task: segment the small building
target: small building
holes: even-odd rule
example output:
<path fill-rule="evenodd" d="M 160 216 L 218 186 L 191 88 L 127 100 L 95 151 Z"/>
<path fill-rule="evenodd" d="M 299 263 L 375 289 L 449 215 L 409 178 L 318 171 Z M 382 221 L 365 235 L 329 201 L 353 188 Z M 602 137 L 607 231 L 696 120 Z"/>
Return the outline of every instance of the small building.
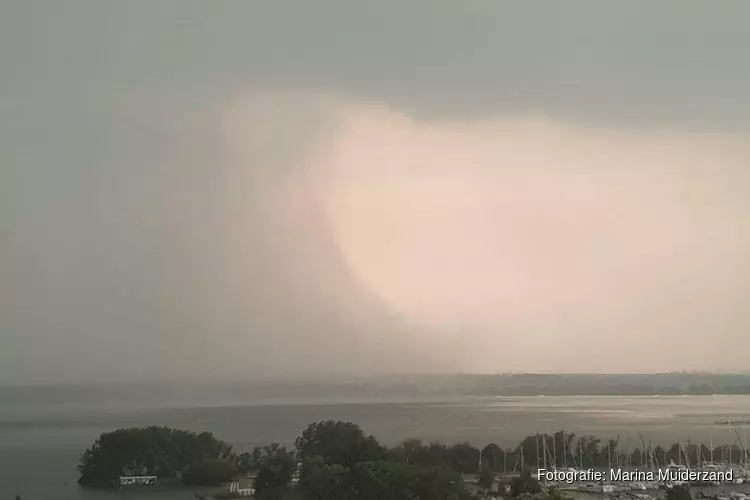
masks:
<path fill-rule="evenodd" d="M 254 488 L 250 487 L 241 487 L 239 481 L 233 481 L 229 486 L 229 492 L 237 495 L 243 497 L 245 496 L 250 497 L 254 496 L 255 492 Z"/>

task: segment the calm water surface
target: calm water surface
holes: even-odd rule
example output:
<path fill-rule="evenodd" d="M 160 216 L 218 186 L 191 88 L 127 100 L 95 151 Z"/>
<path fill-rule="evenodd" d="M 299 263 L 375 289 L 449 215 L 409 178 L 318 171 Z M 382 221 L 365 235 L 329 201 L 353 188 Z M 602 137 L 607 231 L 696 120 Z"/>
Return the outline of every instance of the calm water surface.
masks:
<path fill-rule="evenodd" d="M 199 431 L 212 431 L 218 437 L 234 444 L 240 452 L 275 441 L 291 445 L 298 432 L 312 421 L 327 419 L 355 421 L 386 444 L 394 444 L 407 437 L 453 442 L 466 441 L 478 446 L 493 442 L 505 447 L 515 445 L 522 436 L 561 429 L 571 432 L 613 437 L 619 434 L 625 446 L 639 444 L 640 434 L 656 443 L 692 439 L 717 444 L 735 442 L 735 435 L 725 426 L 715 424 L 714 420 L 743 419 L 750 416 L 750 396 L 678 396 L 674 397 L 537 397 L 465 399 L 437 401 L 257 401 L 235 406 L 226 402 L 194 406 L 183 403 L 170 405 L 144 404 L 125 407 L 110 401 L 77 401 L 73 404 L 47 403 L 19 398 L 0 400 L 0 500 L 20 495 L 24 500 L 161 498 L 166 499 L 191 499 L 196 490 L 119 492 L 83 491 L 76 486 L 77 457 L 101 433 L 125 426 L 164 425 Z"/>

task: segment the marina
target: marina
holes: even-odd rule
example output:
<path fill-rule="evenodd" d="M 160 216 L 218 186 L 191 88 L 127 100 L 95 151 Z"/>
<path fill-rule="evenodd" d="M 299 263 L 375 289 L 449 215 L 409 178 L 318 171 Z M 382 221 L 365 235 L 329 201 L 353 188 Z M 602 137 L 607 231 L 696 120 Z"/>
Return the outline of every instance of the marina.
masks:
<path fill-rule="evenodd" d="M 624 498 L 646 500 L 665 496 L 667 491 L 680 486 L 689 487 L 692 498 L 711 498 L 719 500 L 746 500 L 750 492 L 750 460 L 743 420 L 737 420 L 727 424 L 726 430 L 734 439 L 733 443 L 714 447 L 712 440 L 708 444 L 696 443 L 689 439 L 683 443 L 676 443 L 667 449 L 646 440 L 643 435 L 639 435 L 638 446 L 621 450 L 619 439 L 611 440 L 606 444 L 606 465 L 586 452 L 580 438 L 571 449 L 572 440 L 562 430 L 552 435 L 537 433 L 531 462 L 536 462 L 536 468 L 532 475 L 548 490 L 562 491 L 575 498 L 597 497 Z M 523 467 L 529 469 L 529 460 L 521 454 L 509 475 L 517 475 Z"/>

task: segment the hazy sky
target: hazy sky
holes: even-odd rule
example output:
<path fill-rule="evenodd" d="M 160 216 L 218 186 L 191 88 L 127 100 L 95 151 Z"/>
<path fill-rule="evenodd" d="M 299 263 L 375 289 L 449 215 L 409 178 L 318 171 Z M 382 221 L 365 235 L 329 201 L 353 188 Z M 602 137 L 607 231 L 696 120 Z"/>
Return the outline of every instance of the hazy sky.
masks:
<path fill-rule="evenodd" d="M 167 378 L 237 378 L 319 371 L 361 372 L 746 370 L 750 335 L 750 3 L 745 0 L 510 2 L 495 0 L 333 1 L 11 0 L 0 4 L 0 383 Z"/>

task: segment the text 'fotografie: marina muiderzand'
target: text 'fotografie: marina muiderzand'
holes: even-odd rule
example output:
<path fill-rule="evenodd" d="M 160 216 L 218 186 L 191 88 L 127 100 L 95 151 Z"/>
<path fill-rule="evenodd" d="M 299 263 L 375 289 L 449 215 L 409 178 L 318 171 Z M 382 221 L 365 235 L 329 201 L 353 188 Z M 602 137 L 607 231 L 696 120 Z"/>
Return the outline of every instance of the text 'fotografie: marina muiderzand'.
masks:
<path fill-rule="evenodd" d="M 539 469 L 537 477 L 545 481 L 566 483 L 611 481 L 616 482 L 649 482 L 653 481 L 666 482 L 733 482 L 734 476 L 732 469 L 717 471 L 678 469 L 668 469 L 652 471 L 613 469 L 605 471 L 591 469 L 585 470 L 566 470 L 568 471 Z"/>

